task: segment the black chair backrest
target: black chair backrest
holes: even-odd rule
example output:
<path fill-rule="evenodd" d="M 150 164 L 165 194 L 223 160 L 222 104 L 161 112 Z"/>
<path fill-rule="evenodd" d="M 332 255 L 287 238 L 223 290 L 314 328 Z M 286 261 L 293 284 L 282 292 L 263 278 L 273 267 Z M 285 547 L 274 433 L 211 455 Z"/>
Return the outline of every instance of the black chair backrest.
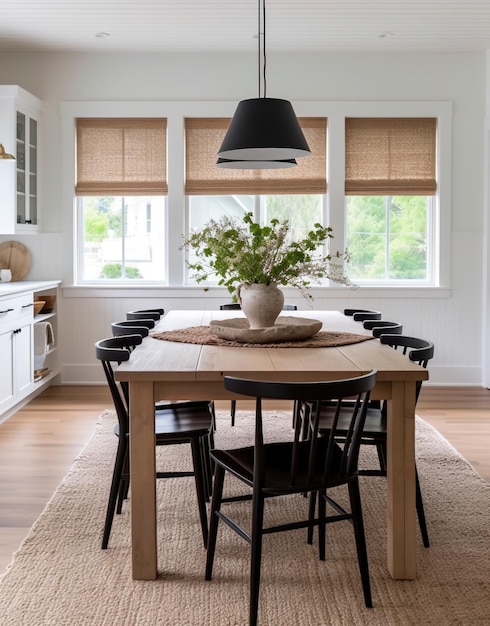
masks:
<path fill-rule="evenodd" d="M 403 330 L 402 325 L 397 322 L 390 321 L 384 320 L 365 320 L 363 323 L 363 327 L 367 329 L 372 331 L 373 336 L 379 338 L 383 334 L 387 333 L 394 334 L 402 334 Z"/>
<path fill-rule="evenodd" d="M 429 361 L 433 358 L 435 350 L 434 344 L 427 340 L 422 339 L 399 334 L 384 334 L 380 336 L 380 342 L 390 346 L 395 349 L 398 349 L 412 361 L 425 368 L 427 367 Z M 417 381 L 416 386 L 416 398 L 418 398 L 422 385 L 422 381 Z"/>
<path fill-rule="evenodd" d="M 345 316 L 351 316 L 353 317 L 355 313 L 364 314 L 370 314 L 379 315 L 379 317 L 371 318 L 373 317 L 367 318 L 364 319 L 381 319 L 381 312 L 376 310 L 363 309 L 353 308 L 345 308 L 343 312 Z"/>
<path fill-rule="evenodd" d="M 239 303 L 226 303 L 228 304 L 224 304 L 220 305 L 220 310 L 241 310 L 241 307 Z M 297 310 L 297 305 L 288 304 L 284 304 L 282 308 L 283 311 L 290 310 Z"/>
<path fill-rule="evenodd" d="M 354 312 L 352 316 L 354 321 L 363 322 L 366 320 L 381 320 L 382 316 L 381 312 L 377 311 L 358 311 Z"/>
<path fill-rule="evenodd" d="M 354 476 L 357 470 L 359 447 L 371 390 L 376 384 L 376 370 L 367 374 L 356 378 L 321 382 L 284 382 L 260 381 L 229 377 L 224 378 L 225 389 L 234 393 L 256 398 L 254 473 L 256 484 L 262 488 L 264 484 L 266 459 L 264 445 L 264 430 L 262 420 L 262 399 L 292 400 L 301 407 L 302 417 L 309 420 L 309 437 L 305 440 L 302 435 L 302 424 L 300 419 L 296 419 L 291 438 L 289 456 L 289 475 L 290 487 L 306 491 L 319 489 L 330 478 L 334 466 L 340 480 Z M 340 447 L 335 439 L 340 411 L 345 415 L 345 408 L 342 400 L 346 398 L 355 399 L 349 405 L 352 411 L 350 426 L 346 438 L 346 444 Z M 335 407 L 335 417 L 332 429 L 327 435 L 320 437 L 319 432 L 321 405 L 325 401 L 333 403 Z M 268 476 L 267 487 L 271 493 L 280 493 L 274 487 L 273 480 Z M 278 454 L 282 444 L 278 442 Z"/>
<path fill-rule="evenodd" d="M 122 436 L 129 431 L 129 389 L 127 384 L 121 382 L 119 386 L 114 376 L 114 364 L 119 364 L 128 360 L 133 349 L 142 342 L 142 337 L 138 334 L 133 334 L 103 339 L 95 343 L 95 348 L 96 358 L 101 361 L 111 394 L 119 423 L 119 434 Z"/>
<path fill-rule="evenodd" d="M 150 309 L 136 310 L 127 312 L 126 317 L 127 321 L 128 320 L 151 319 L 155 321 L 159 321 L 164 314 L 164 309 L 160 308 L 161 309 Z"/>
<path fill-rule="evenodd" d="M 139 319 L 137 320 L 126 320 L 115 322 L 111 324 L 112 331 L 114 336 L 133 334 L 139 334 L 143 337 L 149 336 L 149 330 L 155 326 L 155 321 L 150 319 Z"/>
<path fill-rule="evenodd" d="M 374 327 L 371 332 L 375 338 L 380 338 L 384 334 L 388 333 L 393 334 L 402 334 L 403 328 L 401 324 L 395 324 L 387 326 L 379 327 Z"/>
<path fill-rule="evenodd" d="M 220 305 L 220 310 L 241 310 L 241 307 L 239 303 L 226 303 L 228 304 L 224 304 Z"/>

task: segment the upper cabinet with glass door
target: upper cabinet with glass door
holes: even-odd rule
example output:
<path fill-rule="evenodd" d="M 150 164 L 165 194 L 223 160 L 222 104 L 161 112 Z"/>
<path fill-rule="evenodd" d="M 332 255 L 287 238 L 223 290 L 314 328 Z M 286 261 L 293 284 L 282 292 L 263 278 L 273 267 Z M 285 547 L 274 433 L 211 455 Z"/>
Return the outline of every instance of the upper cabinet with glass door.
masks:
<path fill-rule="evenodd" d="M 2 183 L 0 190 L 0 234 L 9 234 L 23 232 L 36 232 L 39 226 L 38 197 L 38 158 L 41 105 L 41 101 L 20 87 L 8 85 L 0 86 L 0 143 L 5 147 L 5 152 L 15 156 L 15 166 L 5 164 L 7 160 L 0 160 L 0 179 Z"/>

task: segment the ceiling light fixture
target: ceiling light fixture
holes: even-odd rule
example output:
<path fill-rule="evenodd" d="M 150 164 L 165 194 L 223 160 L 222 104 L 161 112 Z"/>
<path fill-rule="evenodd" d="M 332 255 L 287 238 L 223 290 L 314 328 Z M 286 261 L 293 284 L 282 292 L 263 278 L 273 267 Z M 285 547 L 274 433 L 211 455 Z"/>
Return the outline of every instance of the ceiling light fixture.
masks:
<path fill-rule="evenodd" d="M 259 97 L 240 101 L 218 152 L 218 167 L 240 169 L 272 169 L 292 167 L 296 165 L 295 158 L 311 155 L 310 150 L 290 102 L 282 99 L 267 98 L 266 87 L 266 55 L 265 0 L 258 0 L 258 83 Z"/>

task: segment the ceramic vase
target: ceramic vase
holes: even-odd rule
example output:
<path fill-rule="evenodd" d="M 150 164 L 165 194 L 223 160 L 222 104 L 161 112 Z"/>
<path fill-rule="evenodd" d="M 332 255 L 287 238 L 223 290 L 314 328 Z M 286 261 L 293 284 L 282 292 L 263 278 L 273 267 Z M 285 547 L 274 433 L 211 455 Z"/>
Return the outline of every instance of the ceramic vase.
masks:
<path fill-rule="evenodd" d="M 282 309 L 284 302 L 284 293 L 274 284 L 249 284 L 243 283 L 237 289 L 238 300 L 245 315 L 249 323 L 251 329 L 265 328 L 273 326 Z"/>

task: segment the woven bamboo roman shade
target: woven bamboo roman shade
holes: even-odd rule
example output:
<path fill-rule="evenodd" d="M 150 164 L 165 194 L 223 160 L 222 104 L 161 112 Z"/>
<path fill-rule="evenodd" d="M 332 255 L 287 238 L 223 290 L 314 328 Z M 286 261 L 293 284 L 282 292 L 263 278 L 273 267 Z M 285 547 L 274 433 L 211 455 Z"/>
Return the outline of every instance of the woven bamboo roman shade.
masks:
<path fill-rule="evenodd" d="M 267 169 L 255 170 L 223 169 L 216 166 L 217 153 L 230 123 L 229 118 L 185 118 L 186 149 L 186 174 L 185 191 L 187 195 L 207 195 L 252 194 L 322 194 L 326 192 L 326 134 L 327 122 L 326 118 L 299 118 L 299 122 L 312 153 L 308 158 L 298 160 L 297 167 L 286 169 Z"/>
<path fill-rule="evenodd" d="M 345 124 L 345 195 L 433 195 L 437 190 L 436 173 L 436 140 L 437 120 L 433 118 L 347 118 Z"/>
<path fill-rule="evenodd" d="M 160 118 L 78 118 L 76 123 L 77 139 L 77 172 L 76 195 L 163 195 L 167 194 L 166 155 L 166 119 Z"/>

